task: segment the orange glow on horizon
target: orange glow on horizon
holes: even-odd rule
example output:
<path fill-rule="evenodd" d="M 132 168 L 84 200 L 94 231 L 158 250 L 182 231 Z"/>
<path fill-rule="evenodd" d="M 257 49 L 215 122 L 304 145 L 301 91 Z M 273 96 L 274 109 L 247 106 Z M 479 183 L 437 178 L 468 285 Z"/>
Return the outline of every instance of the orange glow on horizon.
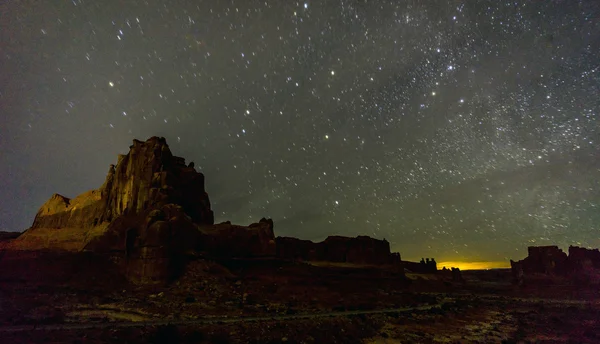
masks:
<path fill-rule="evenodd" d="M 439 270 L 445 267 L 449 270 L 452 267 L 456 267 L 462 270 L 480 270 L 502 268 L 510 268 L 510 263 L 507 261 L 494 261 L 472 262 L 447 261 L 449 262 L 442 262 L 437 264 Z"/>

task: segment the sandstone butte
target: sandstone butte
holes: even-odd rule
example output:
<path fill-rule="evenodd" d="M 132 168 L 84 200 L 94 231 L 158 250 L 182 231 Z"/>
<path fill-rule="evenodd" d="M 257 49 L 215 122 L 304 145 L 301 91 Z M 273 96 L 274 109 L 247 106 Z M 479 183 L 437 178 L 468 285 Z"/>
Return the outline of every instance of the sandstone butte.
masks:
<path fill-rule="evenodd" d="M 42 250 L 93 254 L 108 257 L 130 281 L 137 283 L 161 283 L 173 279 L 184 268 L 187 257 L 191 255 L 220 259 L 243 258 L 271 258 L 365 264 L 389 265 L 400 263 L 400 254 L 391 252 L 388 241 L 362 236 L 354 238 L 333 236 L 320 243 L 292 238 L 275 238 L 272 219 L 263 219 L 248 226 L 233 225 L 229 222 L 214 225 L 214 216 L 205 186 L 204 175 L 195 169 L 193 163 L 186 165 L 185 159 L 172 154 L 164 138 L 152 137 L 145 141 L 134 140 L 127 155 L 119 155 L 117 165 L 111 165 L 104 184 L 98 189 L 86 192 L 72 199 L 55 194 L 39 209 L 31 227 L 5 247 L 12 251 L 37 251 Z"/>
<path fill-rule="evenodd" d="M 577 278 L 581 282 L 582 278 L 595 281 L 600 283 L 600 251 L 597 249 L 590 249 L 573 246 L 569 246 L 568 251 L 568 255 L 557 246 L 532 246 L 528 248 L 528 256 L 522 260 L 516 261 L 510 260 L 513 276 L 519 283 L 527 275 L 542 275 L 567 276 Z"/>

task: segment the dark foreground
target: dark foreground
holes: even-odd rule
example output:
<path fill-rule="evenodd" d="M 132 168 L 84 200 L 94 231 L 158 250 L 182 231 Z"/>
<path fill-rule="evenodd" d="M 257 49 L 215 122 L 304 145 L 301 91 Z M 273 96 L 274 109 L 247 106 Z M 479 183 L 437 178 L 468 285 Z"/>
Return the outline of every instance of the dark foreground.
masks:
<path fill-rule="evenodd" d="M 97 257 L 78 254 L 3 252 L 0 261 L 0 337 L 3 343 L 354 343 L 511 343 L 532 342 L 555 343 L 600 343 L 600 288 L 596 285 L 578 285 L 568 280 L 545 277 L 530 278 L 521 286 L 512 285 L 510 271 L 500 270 L 463 272 L 463 282 L 442 273 L 427 275 L 404 273 L 391 268 L 333 264 L 307 264 L 273 260 L 231 261 L 211 261 L 198 258 L 190 262 L 183 276 L 168 285 L 149 287 L 132 286 L 112 268 L 111 264 Z"/>

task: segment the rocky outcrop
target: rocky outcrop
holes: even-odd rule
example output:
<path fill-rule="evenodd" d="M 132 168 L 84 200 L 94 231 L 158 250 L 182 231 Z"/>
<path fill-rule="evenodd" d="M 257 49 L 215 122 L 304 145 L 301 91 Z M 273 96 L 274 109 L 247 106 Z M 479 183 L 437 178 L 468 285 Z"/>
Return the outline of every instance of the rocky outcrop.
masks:
<path fill-rule="evenodd" d="M 134 140 L 128 155 L 120 155 L 116 165 L 111 165 L 104 184 L 97 190 L 89 191 L 71 200 L 58 194 L 53 195 L 39 210 L 34 220 L 31 230 L 38 228 L 88 228 L 112 221 L 119 216 L 140 213 L 144 210 L 168 204 L 176 204 L 181 206 L 194 223 L 203 224 L 213 224 L 213 213 L 210 208 L 210 202 L 204 187 L 204 175 L 185 165 L 185 159 L 173 156 L 164 138 L 153 137 L 144 142 Z"/>
<path fill-rule="evenodd" d="M 98 189 L 87 192 L 72 199 L 55 194 L 40 208 L 31 227 L 11 244 L 13 249 L 29 250 L 48 249 L 90 253 L 105 256 L 114 262 L 131 281 L 138 283 L 161 283 L 177 277 L 181 273 L 190 254 L 203 253 L 208 256 L 218 258 L 262 257 L 275 255 L 275 244 L 272 220 L 263 219 L 248 226 L 239 226 L 226 223 L 215 225 L 209 199 L 204 186 L 204 175 L 195 170 L 192 163 L 185 165 L 185 159 L 173 156 L 164 138 L 153 137 L 144 142 L 134 140 L 128 154 L 119 156 L 117 164 L 111 165 L 104 184 Z"/>
<path fill-rule="evenodd" d="M 227 222 L 211 226 L 205 226 L 201 228 L 201 236 L 196 249 L 212 257 L 223 258 L 275 257 L 276 252 L 276 246 L 273 227 L 273 220 L 262 218 L 258 223 L 254 223 L 247 226 L 232 225 L 231 223 Z"/>
<path fill-rule="evenodd" d="M 40 208 L 31 227 L 16 241 L 15 246 L 21 249 L 48 249 L 81 250 L 94 238 L 108 230 L 108 236 L 119 226 L 112 223 L 120 217 L 130 217 L 137 220 L 139 214 L 142 218 L 149 210 L 156 209 L 168 204 L 174 204 L 182 208 L 182 212 L 191 219 L 193 223 L 201 225 L 212 225 L 214 221 L 209 199 L 204 186 L 204 175 L 198 172 L 192 167 L 186 166 L 183 158 L 173 156 L 164 138 L 153 137 L 144 142 L 134 140 L 128 154 L 119 156 L 117 164 L 110 166 L 105 182 L 99 189 L 86 192 L 72 199 L 55 194 Z M 133 220 L 120 219 L 119 222 L 129 222 Z"/>
<path fill-rule="evenodd" d="M 355 238 L 339 236 L 331 236 L 326 238 L 323 242 L 315 243 L 311 241 L 287 237 L 279 237 L 276 239 L 277 247 L 277 257 L 285 259 L 311 261 L 324 261 L 344 263 L 383 265 L 399 263 L 400 257 L 398 253 L 392 254 L 390 251 L 389 241 L 374 239 L 367 236 L 359 236 Z"/>
<path fill-rule="evenodd" d="M 102 215 L 104 208 L 101 199 L 101 190 L 91 190 L 80 195 L 73 199 L 68 198 L 58 194 L 54 194 L 39 210 L 29 231 L 39 228 L 89 228 L 98 225 L 98 221 L 93 219 L 99 219 Z"/>
<path fill-rule="evenodd" d="M 574 246 L 570 246 L 568 251 L 569 255 L 568 257 L 571 270 L 575 271 L 579 271 L 593 269 L 600 270 L 600 251 L 597 249 L 588 249 Z"/>
<path fill-rule="evenodd" d="M 573 246 L 569 246 L 568 255 L 556 246 L 542 246 L 540 247 L 528 247 L 528 255 L 525 259 L 518 261 L 511 260 L 511 267 L 513 275 L 515 281 L 521 284 L 525 276 L 534 274 L 558 276 L 585 277 L 593 276 L 596 280 L 600 274 L 600 251 L 597 249 L 589 249 Z"/>
<path fill-rule="evenodd" d="M 197 227 L 185 213 L 182 207 L 174 204 L 168 204 L 161 207 L 142 211 L 140 213 L 121 216 L 112 221 L 104 233 L 91 239 L 84 247 L 83 251 L 109 256 L 111 260 L 121 267 L 125 275 L 132 281 L 139 283 L 160 283 L 174 279 L 179 276 L 185 265 L 185 254 L 194 249 L 200 237 L 200 233 Z"/>
<path fill-rule="evenodd" d="M 291 237 L 276 237 L 276 256 L 279 258 L 289 260 L 312 261 L 317 261 L 321 258 L 322 254 L 318 248 L 318 244 L 308 240 L 303 240 Z"/>
<path fill-rule="evenodd" d="M 71 199 L 55 193 L 39 210 L 31 227 L 16 239 L 7 244 L 11 249 L 26 250 L 46 249 L 78 252 L 107 258 L 125 274 L 129 280 L 138 283 L 161 283 L 175 278 L 181 274 L 188 258 L 202 256 L 218 259 L 270 257 L 361 264 L 384 265 L 400 263 L 400 254 L 391 252 L 388 241 L 361 236 L 355 238 L 332 236 L 319 243 L 291 238 L 274 238 L 273 220 L 264 218 L 248 226 L 234 225 L 228 222 L 215 224 L 210 202 L 204 186 L 204 175 L 195 170 L 193 163 L 186 165 L 185 159 L 173 156 L 164 138 L 153 137 L 143 142 L 134 139 L 128 154 L 119 156 L 116 165 L 111 165 L 104 183 L 100 188 L 86 192 Z"/>
<path fill-rule="evenodd" d="M 410 272 L 417 273 L 437 273 L 437 264 L 434 258 L 423 258 L 419 261 L 421 262 L 402 261 L 401 264 L 405 270 Z"/>
<path fill-rule="evenodd" d="M 119 156 L 117 164 L 111 165 L 104 184 L 98 189 L 86 192 L 72 199 L 55 194 L 40 208 L 31 227 L 10 245 L 12 249 L 35 250 L 43 249 L 91 252 L 108 256 L 119 265 L 131 280 L 142 283 L 163 281 L 176 274 L 181 265 L 185 251 L 195 248 L 201 235 L 198 226 L 211 226 L 214 222 L 209 198 L 205 190 L 203 174 L 196 171 L 192 164 L 186 166 L 185 159 L 173 156 L 164 138 L 153 137 L 144 142 L 134 140 L 128 154 Z"/>
<path fill-rule="evenodd" d="M 209 199 L 204 187 L 204 175 L 198 172 L 192 167 L 186 166 L 184 158 L 173 156 L 164 138 L 153 137 L 145 142 L 134 140 L 128 155 L 120 157 L 117 166 L 112 166 L 103 188 L 103 198 L 106 203 L 105 210 L 99 221 L 110 221 L 117 216 L 137 212 L 166 204 L 175 204 L 180 205 L 193 222 L 199 224 L 214 224 L 213 213 L 210 208 Z"/>
<path fill-rule="evenodd" d="M 538 247 L 528 247 L 528 255 L 525 259 L 518 262 L 511 261 L 511 267 L 515 276 L 525 274 L 535 274 L 533 273 L 552 275 L 563 275 L 567 273 L 568 269 L 568 255 L 556 246 L 540 246 Z"/>

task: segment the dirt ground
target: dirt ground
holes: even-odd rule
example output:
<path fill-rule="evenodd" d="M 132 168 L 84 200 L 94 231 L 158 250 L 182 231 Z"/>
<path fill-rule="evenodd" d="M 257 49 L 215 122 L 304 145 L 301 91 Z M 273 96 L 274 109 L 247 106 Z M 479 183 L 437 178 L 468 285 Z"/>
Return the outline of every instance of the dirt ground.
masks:
<path fill-rule="evenodd" d="M 0 335 L 6 343 L 296 343 L 594 343 L 600 342 L 600 288 L 596 285 L 579 285 L 569 280 L 539 276 L 520 286 L 512 285 L 510 272 L 506 270 L 474 271 L 463 272 L 464 281 L 459 282 L 442 273 L 428 275 L 407 273 L 393 268 L 328 264 L 310 264 L 272 260 L 249 260 L 213 261 L 197 259 L 188 264 L 185 274 L 175 282 L 168 285 L 145 287 L 130 285 L 108 262 L 93 256 L 36 252 L 24 254 L 4 254 L 0 260 Z M 402 309 L 383 313 L 371 313 L 383 309 Z"/>

